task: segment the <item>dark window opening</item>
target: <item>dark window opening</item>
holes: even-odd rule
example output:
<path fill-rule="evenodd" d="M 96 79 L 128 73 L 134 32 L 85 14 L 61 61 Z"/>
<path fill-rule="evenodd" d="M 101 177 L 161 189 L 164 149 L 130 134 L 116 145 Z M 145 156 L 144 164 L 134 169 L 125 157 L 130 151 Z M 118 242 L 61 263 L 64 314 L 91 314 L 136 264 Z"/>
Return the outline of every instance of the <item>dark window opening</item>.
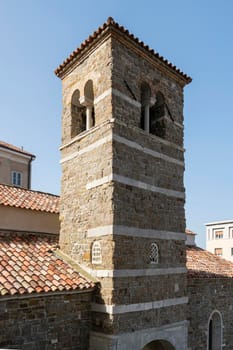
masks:
<path fill-rule="evenodd" d="M 165 116 L 166 109 L 164 97 L 162 93 L 158 92 L 156 96 L 156 102 L 150 109 L 150 133 L 151 133 L 164 139 L 166 131 Z"/>
<path fill-rule="evenodd" d="M 212 315 L 209 321 L 208 328 L 208 350 L 221 350 L 222 348 L 222 320 L 221 316 L 219 312 L 215 311 Z"/>
<path fill-rule="evenodd" d="M 84 96 L 80 97 L 80 92 L 78 89 L 73 93 L 71 101 L 71 138 L 75 137 L 82 132 L 89 129 L 95 125 L 95 118 L 94 101 L 94 97 L 93 84 L 91 80 L 88 80 L 84 88 Z"/>
<path fill-rule="evenodd" d="M 209 343 L 208 350 L 213 350 L 212 347 L 212 320 L 210 320 L 209 325 Z"/>
<path fill-rule="evenodd" d="M 156 98 L 151 97 L 151 89 L 147 83 L 142 83 L 141 88 L 141 110 L 140 127 L 147 132 L 162 138 L 165 138 L 166 134 L 166 122 L 165 115 L 166 117 L 167 108 L 163 94 L 157 91 Z"/>
<path fill-rule="evenodd" d="M 72 123 L 71 135 L 72 139 L 74 137 L 85 130 L 86 130 L 86 107 L 84 106 L 79 105 L 71 104 Z"/>
<path fill-rule="evenodd" d="M 151 92 L 150 88 L 148 84 L 144 82 L 141 86 L 141 114 L 140 127 L 147 132 L 149 132 L 149 126 L 150 122 L 149 113 L 150 104 L 151 96 Z"/>

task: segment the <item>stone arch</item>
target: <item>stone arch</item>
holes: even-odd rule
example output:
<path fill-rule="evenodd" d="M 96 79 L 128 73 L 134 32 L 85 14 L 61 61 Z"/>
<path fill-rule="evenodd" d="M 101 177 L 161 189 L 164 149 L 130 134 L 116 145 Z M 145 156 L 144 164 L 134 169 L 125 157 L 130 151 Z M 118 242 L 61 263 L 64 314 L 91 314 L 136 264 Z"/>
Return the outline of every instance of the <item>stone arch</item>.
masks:
<path fill-rule="evenodd" d="M 155 340 L 145 345 L 142 349 L 143 350 L 176 350 L 174 346 L 169 342 L 165 340 Z"/>
<path fill-rule="evenodd" d="M 84 96 L 93 103 L 94 99 L 94 93 L 93 82 L 90 78 L 85 84 L 84 89 Z"/>
<path fill-rule="evenodd" d="M 71 138 L 75 137 L 82 132 L 89 129 L 95 125 L 94 97 L 94 93 L 93 82 L 92 80 L 88 80 L 85 84 L 82 97 L 78 88 L 73 93 L 71 97 Z"/>
<path fill-rule="evenodd" d="M 208 321 L 208 331 L 207 346 L 207 350 L 221 350 L 222 348 L 222 336 L 223 322 L 221 313 L 217 310 L 214 310 L 211 314 Z"/>
<path fill-rule="evenodd" d="M 94 99 L 94 94 L 93 81 L 89 79 L 85 84 L 84 89 L 84 95 L 82 99 L 81 98 L 81 102 L 86 108 L 86 129 L 88 130 L 95 125 L 95 118 Z"/>
<path fill-rule="evenodd" d="M 80 103 L 80 92 L 77 88 L 73 93 L 71 99 L 71 138 L 75 137 L 77 135 L 86 129 L 86 107 L 84 106 Z"/>

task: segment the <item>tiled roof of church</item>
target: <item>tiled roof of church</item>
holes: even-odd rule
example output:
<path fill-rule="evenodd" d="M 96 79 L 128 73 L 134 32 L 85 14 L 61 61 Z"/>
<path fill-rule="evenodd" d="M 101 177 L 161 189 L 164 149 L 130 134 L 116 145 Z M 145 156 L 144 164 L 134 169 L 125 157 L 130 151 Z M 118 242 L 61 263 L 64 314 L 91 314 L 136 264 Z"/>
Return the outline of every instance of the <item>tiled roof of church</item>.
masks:
<path fill-rule="evenodd" d="M 102 34 L 112 29 L 128 37 L 128 39 L 132 41 L 138 45 L 145 50 L 155 58 L 159 60 L 161 63 L 165 64 L 168 68 L 173 70 L 177 74 L 184 79 L 186 83 L 189 83 L 193 80 L 189 76 L 184 73 L 162 56 L 160 55 L 143 42 L 141 41 L 122 26 L 121 26 L 110 16 L 107 21 L 101 26 L 80 45 L 80 47 L 73 51 L 71 55 L 55 70 L 55 73 L 58 77 L 66 67 L 76 59 L 86 48 L 90 47 L 92 43 L 99 39 Z"/>
<path fill-rule="evenodd" d="M 187 260 L 186 264 L 188 271 L 188 277 L 190 278 L 194 277 L 201 278 L 216 278 L 233 277 L 233 263 L 215 255 L 205 250 L 195 246 L 186 246 L 186 256 Z"/>
<path fill-rule="evenodd" d="M 76 291 L 92 289 L 94 287 L 94 283 L 88 280 L 67 263 L 56 256 L 55 251 L 55 247 L 57 244 L 57 237 L 52 237 L 48 235 L 39 235 L 26 233 L 4 232 L 0 232 L 0 295 L 3 296 L 26 295 L 24 294 L 55 292 Z"/>
<path fill-rule="evenodd" d="M 29 156 L 33 158 L 35 158 L 35 155 L 32 154 L 22 148 L 17 147 L 13 145 L 0 140 L 0 148 L 8 149 L 9 150 L 19 153 Z"/>
<path fill-rule="evenodd" d="M 28 209 L 53 213 L 59 213 L 59 196 L 37 191 L 34 191 L 17 187 L 6 185 L 0 184 L 0 205 L 15 207 L 24 209 Z"/>

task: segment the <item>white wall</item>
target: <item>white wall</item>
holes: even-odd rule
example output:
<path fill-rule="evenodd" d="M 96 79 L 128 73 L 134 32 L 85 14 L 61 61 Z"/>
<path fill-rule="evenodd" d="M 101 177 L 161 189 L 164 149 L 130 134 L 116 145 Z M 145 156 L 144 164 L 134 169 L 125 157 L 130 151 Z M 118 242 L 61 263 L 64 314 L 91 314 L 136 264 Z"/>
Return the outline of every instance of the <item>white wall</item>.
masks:
<path fill-rule="evenodd" d="M 228 220 L 230 221 L 226 221 L 210 223 L 206 224 L 206 247 L 207 251 L 209 251 L 214 254 L 215 252 L 215 248 L 222 248 L 223 253 L 222 257 L 233 262 L 233 255 L 231 255 L 231 248 L 233 248 L 233 219 L 232 221 Z M 219 239 L 215 239 L 215 232 L 217 231 L 223 231 L 223 238 Z"/>

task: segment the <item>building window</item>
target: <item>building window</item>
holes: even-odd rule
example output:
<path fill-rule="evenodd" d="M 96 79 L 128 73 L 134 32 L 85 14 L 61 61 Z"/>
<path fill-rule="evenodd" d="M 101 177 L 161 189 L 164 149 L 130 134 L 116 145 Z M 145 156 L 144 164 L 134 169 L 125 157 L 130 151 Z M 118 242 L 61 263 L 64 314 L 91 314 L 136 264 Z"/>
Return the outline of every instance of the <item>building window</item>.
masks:
<path fill-rule="evenodd" d="M 12 185 L 21 187 L 22 185 L 22 173 L 20 172 L 13 171 L 12 174 Z"/>
<path fill-rule="evenodd" d="M 102 252 L 101 245 L 99 241 L 95 241 L 92 246 L 92 264 L 101 264 L 102 262 Z"/>
<path fill-rule="evenodd" d="M 229 229 L 229 238 L 232 239 L 233 237 L 233 229 L 231 226 Z"/>
<path fill-rule="evenodd" d="M 158 264 L 159 258 L 158 247 L 156 243 L 152 243 L 151 245 L 150 252 L 150 263 L 153 264 Z"/>
<path fill-rule="evenodd" d="M 233 248 L 231 248 L 231 256 L 233 256 Z"/>
<path fill-rule="evenodd" d="M 220 256 L 224 255 L 223 254 L 222 248 L 215 248 L 214 253 L 216 254 L 214 255 Z"/>
<path fill-rule="evenodd" d="M 220 313 L 216 310 L 211 315 L 209 319 L 208 326 L 208 350 L 221 350 L 222 348 L 222 317 Z"/>
<path fill-rule="evenodd" d="M 221 230 L 216 230 L 215 233 L 215 239 L 223 239 L 223 231 Z"/>

